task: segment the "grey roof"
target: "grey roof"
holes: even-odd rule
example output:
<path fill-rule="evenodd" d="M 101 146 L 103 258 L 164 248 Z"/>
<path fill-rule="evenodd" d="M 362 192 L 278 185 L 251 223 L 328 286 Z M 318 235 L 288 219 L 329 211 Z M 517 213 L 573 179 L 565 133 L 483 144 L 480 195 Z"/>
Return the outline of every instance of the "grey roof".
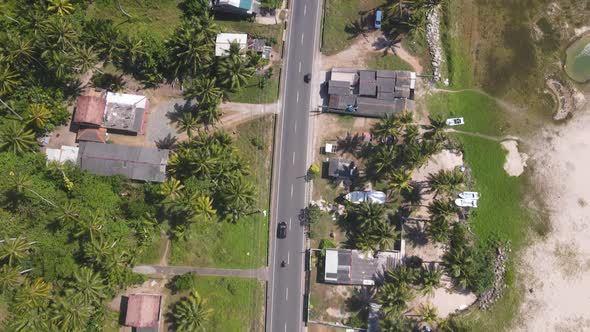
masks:
<path fill-rule="evenodd" d="M 353 107 L 356 103 L 356 99 L 357 97 L 353 95 L 330 95 L 329 102 L 329 106 L 330 108 L 339 109 L 346 109 L 348 105 L 353 105 Z"/>
<path fill-rule="evenodd" d="M 379 92 L 377 98 L 377 99 L 387 101 L 393 101 L 396 97 L 394 92 Z"/>
<path fill-rule="evenodd" d="M 391 78 L 377 78 L 377 84 L 379 88 L 379 92 L 393 92 L 395 89 L 395 79 Z"/>
<path fill-rule="evenodd" d="M 394 93 L 394 97 L 397 98 L 409 98 L 410 96 L 410 91 L 409 87 L 400 87 L 399 89 L 398 87 Z"/>
<path fill-rule="evenodd" d="M 363 81 L 372 81 L 376 80 L 376 72 L 371 70 L 363 70 L 359 71 L 360 80 Z"/>
<path fill-rule="evenodd" d="M 359 95 L 368 96 L 376 96 L 377 92 L 377 88 L 376 73 L 375 71 L 368 71 L 364 70 L 359 72 L 360 73 L 359 86 Z"/>
<path fill-rule="evenodd" d="M 328 176 L 336 178 L 345 177 L 352 177 L 353 173 L 356 168 L 351 160 L 331 158 L 330 160 L 329 158 Z"/>
<path fill-rule="evenodd" d="M 349 82 L 330 80 L 328 86 L 328 93 L 331 95 L 351 95 L 351 89 L 350 84 Z"/>
<path fill-rule="evenodd" d="M 79 147 L 78 164 L 81 169 L 87 170 L 94 174 L 107 176 L 116 175 L 122 175 L 131 179 L 144 181 L 161 182 L 165 181 L 166 167 L 169 155 L 169 150 L 163 149 L 149 148 L 89 142 L 80 142 Z"/>
<path fill-rule="evenodd" d="M 107 103 L 104 122 L 104 127 L 108 129 L 136 134 L 140 132 L 142 128 L 145 109 L 141 107 L 137 107 L 133 105 L 129 105 L 116 103 Z"/>
<path fill-rule="evenodd" d="M 377 70 L 376 72 L 376 76 L 379 78 L 390 78 L 395 79 L 397 71 L 385 70 Z"/>
<path fill-rule="evenodd" d="M 326 272 L 324 281 L 328 283 L 341 284 L 363 285 L 365 281 L 378 279 L 386 271 L 402 263 L 402 255 L 398 252 L 382 252 L 375 256 L 355 250 L 343 249 L 326 249 L 329 251 L 337 251 L 337 273 L 330 273 Z M 327 261 L 325 265 L 331 265 Z M 337 280 L 330 280 L 327 278 L 332 278 Z"/>

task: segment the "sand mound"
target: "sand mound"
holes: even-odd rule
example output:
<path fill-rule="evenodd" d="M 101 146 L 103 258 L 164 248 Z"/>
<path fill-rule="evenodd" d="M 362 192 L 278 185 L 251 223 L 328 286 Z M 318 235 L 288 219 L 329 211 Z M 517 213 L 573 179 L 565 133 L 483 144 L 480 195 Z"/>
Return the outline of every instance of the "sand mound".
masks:
<path fill-rule="evenodd" d="M 504 169 L 508 175 L 513 176 L 519 176 L 523 173 L 526 166 L 527 155 L 523 153 L 519 153 L 518 148 L 518 143 L 513 140 L 500 142 L 502 146 L 507 152 L 506 161 L 504 165 Z"/>

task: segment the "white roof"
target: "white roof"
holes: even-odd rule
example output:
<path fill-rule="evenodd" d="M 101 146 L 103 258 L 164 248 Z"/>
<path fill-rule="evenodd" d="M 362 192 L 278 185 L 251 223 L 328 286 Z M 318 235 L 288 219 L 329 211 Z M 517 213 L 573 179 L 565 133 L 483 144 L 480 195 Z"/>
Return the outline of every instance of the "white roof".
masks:
<path fill-rule="evenodd" d="M 338 269 L 338 251 L 336 250 L 331 250 L 327 249 L 326 251 L 325 266 L 325 273 L 337 273 Z"/>
<path fill-rule="evenodd" d="M 346 199 L 354 204 L 358 204 L 365 201 L 369 201 L 370 203 L 374 203 L 381 204 L 385 203 L 386 197 L 386 193 L 379 191 L 354 191 L 345 195 L 345 199 Z"/>
<path fill-rule="evenodd" d="M 219 0 L 219 4 L 228 5 L 230 5 L 235 7 L 239 7 L 240 3 L 240 0 Z"/>
<path fill-rule="evenodd" d="M 247 48 L 247 34 L 227 33 L 221 33 L 216 36 L 215 56 L 222 56 L 226 54 L 229 50 L 231 43 L 235 42 L 239 44 L 241 49 L 244 50 Z"/>
<path fill-rule="evenodd" d="M 356 72 L 343 72 L 333 71 L 332 70 L 330 79 L 335 81 L 339 81 L 348 82 L 352 85 L 355 82 Z"/>
<path fill-rule="evenodd" d="M 78 152 L 80 148 L 72 146 L 67 146 L 63 145 L 60 149 L 55 149 L 47 148 L 45 151 L 48 161 L 55 161 L 61 163 L 68 161 L 75 163 L 77 162 Z"/>
<path fill-rule="evenodd" d="M 146 108 L 147 98 L 146 96 L 129 94 L 108 92 L 107 94 L 106 101 L 107 105 L 113 103 L 125 105 L 133 105 L 138 108 Z"/>
<path fill-rule="evenodd" d="M 334 152 L 333 148 L 333 144 L 327 143 L 326 143 L 325 147 L 325 151 L 326 153 L 330 153 Z"/>

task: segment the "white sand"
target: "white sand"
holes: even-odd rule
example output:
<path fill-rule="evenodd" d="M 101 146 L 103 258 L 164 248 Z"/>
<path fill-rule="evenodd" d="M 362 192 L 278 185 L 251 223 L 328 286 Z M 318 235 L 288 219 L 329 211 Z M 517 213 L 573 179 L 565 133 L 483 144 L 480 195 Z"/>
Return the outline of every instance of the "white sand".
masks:
<path fill-rule="evenodd" d="M 415 308 L 419 308 L 418 302 L 422 304 L 428 302 L 437 308 L 439 318 L 443 319 L 447 317 L 451 314 L 459 312 L 469 306 L 477 300 L 476 296 L 472 293 L 468 292 L 462 293 L 453 290 L 450 278 L 444 275 L 441 279 L 441 283 L 442 287 L 435 289 L 433 296 L 421 296 L 415 300 L 416 305 Z"/>
<path fill-rule="evenodd" d="M 504 165 L 504 169 L 509 176 L 520 176 L 524 171 L 528 157 L 525 153 L 519 153 L 517 141 L 510 140 L 501 142 L 502 147 L 507 151 L 506 161 Z"/>
<path fill-rule="evenodd" d="M 535 164 L 533 179 L 536 183 L 541 184 L 547 206 L 551 212 L 552 232 L 544 239 L 533 239 L 534 244 L 524 253 L 522 270 L 525 275 L 525 288 L 534 288 L 532 293 L 527 292 L 521 307 L 522 317 L 516 319 L 512 331 L 590 331 L 590 205 L 590 197 L 590 113 L 580 112 L 565 125 L 543 130 L 537 138 L 536 151 L 532 151 L 531 159 Z"/>

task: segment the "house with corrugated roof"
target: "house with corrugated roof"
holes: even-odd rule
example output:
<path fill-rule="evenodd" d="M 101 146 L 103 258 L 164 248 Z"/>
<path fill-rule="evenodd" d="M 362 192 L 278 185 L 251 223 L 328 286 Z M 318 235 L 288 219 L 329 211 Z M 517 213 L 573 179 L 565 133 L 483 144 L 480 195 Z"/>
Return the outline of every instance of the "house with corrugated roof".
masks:
<path fill-rule="evenodd" d="M 381 117 L 387 114 L 393 114 L 405 111 L 415 111 L 414 95 L 416 76 L 414 72 L 402 70 L 367 70 L 340 68 L 333 68 L 327 85 L 329 98 L 327 112 L 346 114 L 368 117 Z"/>
<path fill-rule="evenodd" d="M 160 330 L 159 328 L 161 316 L 161 312 L 162 296 L 153 294 L 132 294 L 128 296 L 125 317 L 125 325 L 134 328 L 134 332 L 156 332 Z"/>

